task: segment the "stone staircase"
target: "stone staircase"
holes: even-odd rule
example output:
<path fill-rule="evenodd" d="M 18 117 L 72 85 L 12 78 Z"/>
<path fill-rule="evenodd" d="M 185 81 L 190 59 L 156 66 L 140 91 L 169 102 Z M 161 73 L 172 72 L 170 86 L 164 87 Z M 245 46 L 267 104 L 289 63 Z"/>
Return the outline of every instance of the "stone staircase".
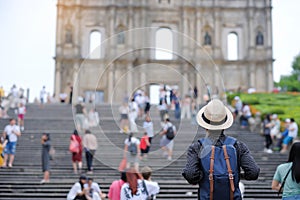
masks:
<path fill-rule="evenodd" d="M 41 110 L 38 105 L 29 104 L 27 108 L 27 113 L 25 119 L 25 130 L 19 139 L 17 148 L 17 152 L 13 168 L 0 168 L 0 199 L 15 200 L 29 199 L 33 200 L 37 199 L 41 200 L 52 199 L 65 199 L 68 192 L 71 187 L 78 179 L 78 175 L 74 175 L 72 169 L 71 155 L 68 150 L 70 136 L 75 127 L 72 112 L 72 107 L 69 105 L 47 105 Z M 153 176 L 153 180 L 158 181 L 161 189 L 157 199 L 197 199 L 197 186 L 189 185 L 181 175 L 181 171 L 185 164 L 186 158 L 185 154 L 186 150 L 191 143 L 199 137 L 204 136 L 204 130 L 194 125 L 189 121 L 183 120 L 175 123 L 178 133 L 175 139 L 174 154 L 173 160 L 170 162 L 161 156 L 161 152 L 159 148 L 159 135 L 154 136 L 153 143 L 148 160 L 140 163 L 141 166 L 148 165 L 154 169 Z M 95 107 L 100 115 L 100 125 L 91 129 L 93 134 L 97 136 L 99 147 L 96 153 L 94 161 L 94 174 L 90 175 L 100 186 L 103 192 L 107 193 L 110 185 L 113 180 L 119 179 L 119 173 L 117 169 L 122 158 L 124 141 L 128 137 L 124 134 L 119 133 L 118 122 L 119 124 L 118 106 L 102 105 Z M 239 130 L 238 126 L 234 125 L 226 133 L 239 139 L 247 144 L 251 151 L 256 161 L 262 169 L 258 181 L 248 181 L 242 180 L 246 188 L 245 199 L 274 199 L 278 198 L 276 193 L 270 189 L 271 185 L 271 181 L 277 165 L 287 160 L 287 155 L 281 155 L 277 153 L 271 154 L 263 153 L 263 144 L 264 138 L 255 133 L 251 133 L 247 130 Z M 55 157 L 51 162 L 51 182 L 43 185 L 39 184 L 43 175 L 41 169 L 41 150 L 40 137 L 43 132 L 51 133 L 52 144 L 56 151 Z M 151 115 L 154 123 L 155 133 L 159 132 L 160 128 L 159 116 L 157 110 L 153 107 L 151 110 Z M 0 119 L 0 128 L 1 131 L 8 122 L 8 119 Z M 141 137 L 143 132 L 141 127 L 143 120 L 141 119 L 137 121 L 140 131 L 137 137 Z M 9 111 L 10 116 L 14 115 L 12 111 Z M 83 156 L 84 165 L 85 167 L 85 159 Z"/>

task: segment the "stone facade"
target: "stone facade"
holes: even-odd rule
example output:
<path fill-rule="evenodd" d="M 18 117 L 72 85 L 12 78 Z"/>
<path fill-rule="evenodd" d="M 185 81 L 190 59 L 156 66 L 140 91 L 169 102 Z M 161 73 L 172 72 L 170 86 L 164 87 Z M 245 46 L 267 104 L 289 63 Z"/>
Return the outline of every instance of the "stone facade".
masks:
<path fill-rule="evenodd" d="M 221 94 L 226 90 L 248 89 L 252 87 L 261 92 L 271 91 L 273 87 L 273 76 L 271 0 L 117 0 L 58 0 L 57 7 L 57 23 L 55 67 L 55 94 L 63 93 L 69 82 L 74 84 L 74 96 L 83 95 L 88 91 L 96 91 L 101 93 L 104 102 L 121 102 L 125 92 L 129 94 L 138 88 L 147 89 L 149 84 L 159 84 L 178 85 L 182 95 L 188 93 L 189 88 L 195 86 L 199 87 L 200 95 L 206 93 L 209 85 L 211 92 Z M 172 39 L 172 59 L 157 59 L 155 55 L 157 44 L 158 31 L 163 29 L 171 32 L 166 39 Z M 229 35 L 234 36 L 237 52 L 234 58 L 229 58 Z M 92 33 L 101 43 L 100 47 L 91 52 Z"/>

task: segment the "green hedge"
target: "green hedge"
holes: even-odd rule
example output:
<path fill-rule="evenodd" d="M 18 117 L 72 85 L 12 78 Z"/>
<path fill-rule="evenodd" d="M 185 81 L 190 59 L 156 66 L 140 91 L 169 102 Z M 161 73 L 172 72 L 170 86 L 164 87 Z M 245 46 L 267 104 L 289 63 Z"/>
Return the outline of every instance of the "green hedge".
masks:
<path fill-rule="evenodd" d="M 283 121 L 287 118 L 294 118 L 300 129 L 299 123 L 300 125 L 300 94 L 298 93 L 280 93 L 276 94 L 272 93 L 257 93 L 251 94 L 239 93 L 241 94 L 233 93 L 229 93 L 231 94 L 227 94 L 227 100 L 230 104 L 233 100 L 235 96 L 239 96 L 240 97 L 242 101 L 247 103 L 252 107 L 253 107 L 260 112 L 263 117 L 266 114 L 277 114 L 280 120 Z M 299 129 L 298 134 L 299 136 L 300 131 Z"/>

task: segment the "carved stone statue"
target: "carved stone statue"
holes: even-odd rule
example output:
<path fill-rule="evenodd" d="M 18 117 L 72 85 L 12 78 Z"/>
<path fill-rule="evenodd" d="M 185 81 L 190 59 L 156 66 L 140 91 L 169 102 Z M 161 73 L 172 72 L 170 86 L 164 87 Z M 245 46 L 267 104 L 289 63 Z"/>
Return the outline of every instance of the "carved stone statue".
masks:
<path fill-rule="evenodd" d="M 208 32 L 206 32 L 204 38 L 204 45 L 211 45 L 211 37 Z"/>
<path fill-rule="evenodd" d="M 69 29 L 67 29 L 65 35 L 65 43 L 69 44 L 72 43 L 72 31 Z"/>
<path fill-rule="evenodd" d="M 264 43 L 264 39 L 263 35 L 261 31 L 258 31 L 256 38 L 256 45 L 263 45 Z"/>

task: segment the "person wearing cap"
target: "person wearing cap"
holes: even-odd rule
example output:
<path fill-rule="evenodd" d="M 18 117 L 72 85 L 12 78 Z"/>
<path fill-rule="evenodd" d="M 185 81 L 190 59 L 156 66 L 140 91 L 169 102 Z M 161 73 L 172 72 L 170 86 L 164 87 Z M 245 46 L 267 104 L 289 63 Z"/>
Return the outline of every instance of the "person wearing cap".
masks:
<path fill-rule="evenodd" d="M 87 190 L 84 189 L 84 186 L 87 182 L 87 177 L 85 175 L 81 175 L 79 178 L 79 181 L 74 184 L 67 195 L 67 200 L 87 200 L 86 195 L 87 197 Z"/>
<path fill-rule="evenodd" d="M 206 130 L 206 138 L 210 140 L 214 146 L 218 146 L 222 145 L 228 136 L 225 135 L 225 130 L 229 128 L 233 123 L 233 116 L 231 112 L 221 101 L 217 99 L 213 99 L 197 113 L 197 123 Z M 190 146 L 187 152 L 187 161 L 185 166 L 182 172 L 183 177 L 191 184 L 199 184 L 200 189 L 201 187 L 200 183 L 204 177 L 204 173 L 202 165 L 202 161 L 199 156 L 203 147 L 200 142 L 197 141 Z M 247 180 L 257 180 L 260 170 L 253 157 L 252 157 L 248 148 L 243 142 L 237 140 L 233 146 L 235 147 L 237 154 L 237 159 L 239 174 L 239 179 L 242 175 Z M 240 173 L 242 167 L 244 174 Z M 200 198 L 200 193 L 198 193 L 198 198 Z"/>

